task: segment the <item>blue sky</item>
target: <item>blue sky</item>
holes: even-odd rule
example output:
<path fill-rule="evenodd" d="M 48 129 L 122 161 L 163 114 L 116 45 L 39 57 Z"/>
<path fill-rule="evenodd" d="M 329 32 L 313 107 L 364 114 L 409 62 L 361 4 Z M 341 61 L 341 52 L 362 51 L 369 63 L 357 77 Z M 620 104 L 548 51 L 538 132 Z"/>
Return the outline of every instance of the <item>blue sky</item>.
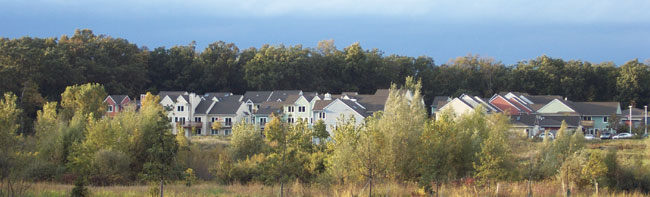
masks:
<path fill-rule="evenodd" d="M 306 47 L 315 47 L 319 41 L 333 39 L 339 50 L 357 41 L 366 49 L 377 48 L 388 54 L 415 56 L 426 55 L 434 58 L 437 64 L 445 63 L 451 58 L 472 54 L 490 57 L 511 64 L 545 54 L 556 58 L 577 59 L 593 62 L 612 61 L 620 65 L 631 59 L 637 58 L 642 61 L 650 59 L 650 1 L 642 0 L 474 0 L 404 0 L 398 1 L 376 0 L 334 0 L 324 1 L 302 0 L 231 0 L 165 0 L 153 1 L 131 0 L 98 1 L 82 0 L 0 0 L 0 37 L 18 38 L 23 36 L 56 37 L 73 34 L 75 29 L 90 28 L 97 34 L 103 34 L 126 39 L 141 46 L 152 48 L 163 46 L 185 45 L 194 40 L 200 49 L 215 41 L 234 42 L 239 48 L 258 47 L 264 44 L 302 45 Z"/>

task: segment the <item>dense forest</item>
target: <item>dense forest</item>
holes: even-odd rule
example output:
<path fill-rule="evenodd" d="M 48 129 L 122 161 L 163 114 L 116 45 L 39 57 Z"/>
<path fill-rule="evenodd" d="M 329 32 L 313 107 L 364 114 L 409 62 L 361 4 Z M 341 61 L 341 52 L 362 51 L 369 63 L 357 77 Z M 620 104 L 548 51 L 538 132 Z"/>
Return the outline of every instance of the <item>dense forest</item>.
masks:
<path fill-rule="evenodd" d="M 321 41 L 316 48 L 306 48 L 302 46 L 264 45 L 258 48 L 239 49 L 235 44 L 218 41 L 201 50 L 197 50 L 194 42 L 186 46 L 160 47 L 152 50 L 120 38 L 94 34 L 91 30 L 75 30 L 74 35 L 57 38 L 41 38 L 25 37 L 16 39 L 0 38 L 0 92 L 12 92 L 16 94 L 28 125 L 36 116 L 36 111 L 47 101 L 59 101 L 65 87 L 76 84 L 101 83 L 109 94 L 126 94 L 135 96 L 149 91 L 155 93 L 161 90 L 183 90 L 201 93 L 212 91 L 229 91 L 238 94 L 251 90 L 299 89 L 305 91 L 338 93 L 344 91 L 357 91 L 361 93 L 372 93 L 379 88 L 388 88 L 391 83 L 401 84 L 405 76 L 413 76 L 422 80 L 424 99 L 428 105 L 436 95 L 454 96 L 465 93 L 486 97 L 500 91 L 519 91 L 534 94 L 552 94 L 565 96 L 574 101 L 620 101 L 624 107 L 631 102 L 638 106 L 646 105 L 650 100 L 650 81 L 650 63 L 632 59 L 623 65 L 616 65 L 612 62 L 594 63 L 578 60 L 567 60 L 544 56 L 510 65 L 505 65 L 497 60 L 476 55 L 469 55 L 452 59 L 446 63 L 437 65 L 431 57 L 414 57 L 384 54 L 380 49 L 367 50 L 355 43 L 340 50 L 336 48 L 333 41 Z"/>

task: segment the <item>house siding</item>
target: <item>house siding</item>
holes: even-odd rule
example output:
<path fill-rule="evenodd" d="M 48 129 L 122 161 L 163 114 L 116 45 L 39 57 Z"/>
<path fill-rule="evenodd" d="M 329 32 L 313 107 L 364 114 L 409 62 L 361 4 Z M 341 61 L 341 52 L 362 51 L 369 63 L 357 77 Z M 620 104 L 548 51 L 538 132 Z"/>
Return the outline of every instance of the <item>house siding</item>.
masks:
<path fill-rule="evenodd" d="M 503 98 L 501 97 L 497 97 L 491 101 L 489 102 L 504 112 L 506 112 L 510 115 L 516 115 L 520 113 L 519 109 L 518 109 Z"/>

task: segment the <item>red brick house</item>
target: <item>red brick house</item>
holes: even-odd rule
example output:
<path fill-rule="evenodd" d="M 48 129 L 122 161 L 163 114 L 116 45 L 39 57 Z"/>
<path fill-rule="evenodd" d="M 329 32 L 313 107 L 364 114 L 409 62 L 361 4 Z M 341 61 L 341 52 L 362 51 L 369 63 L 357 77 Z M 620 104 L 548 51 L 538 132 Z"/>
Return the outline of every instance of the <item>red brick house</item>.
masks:
<path fill-rule="evenodd" d="M 104 101 L 104 102 L 107 106 L 106 110 L 106 115 L 110 117 L 114 116 L 125 108 L 131 101 L 131 100 L 128 95 L 108 95 Z"/>

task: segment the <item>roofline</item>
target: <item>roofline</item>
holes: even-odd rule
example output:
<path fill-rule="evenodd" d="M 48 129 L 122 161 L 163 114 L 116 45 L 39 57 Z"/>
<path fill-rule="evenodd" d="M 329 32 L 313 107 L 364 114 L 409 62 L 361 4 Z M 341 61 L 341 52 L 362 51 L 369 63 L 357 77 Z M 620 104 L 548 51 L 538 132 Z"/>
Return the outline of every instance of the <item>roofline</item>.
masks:
<path fill-rule="evenodd" d="M 556 98 L 554 99 L 550 102 L 548 103 L 538 110 L 536 111 L 540 111 L 540 110 L 545 108 L 546 107 L 554 101 L 556 100 L 562 104 L 563 105 L 570 109 L 574 112 L 577 113 L 576 110 L 569 106 L 563 102 Z"/>
<path fill-rule="evenodd" d="M 328 107 L 332 104 L 336 102 L 337 100 L 341 100 L 339 101 L 353 110 L 352 111 L 365 118 L 367 116 L 365 116 L 361 114 L 355 110 L 350 106 L 348 105 L 340 99 L 337 98 L 337 99 L 332 102 L 325 107 L 324 106 L 323 110 Z"/>
<path fill-rule="evenodd" d="M 109 95 L 108 95 L 103 102 L 107 102 L 105 101 L 109 98 L 111 98 L 112 101 L 116 104 L 118 103 Z"/>

